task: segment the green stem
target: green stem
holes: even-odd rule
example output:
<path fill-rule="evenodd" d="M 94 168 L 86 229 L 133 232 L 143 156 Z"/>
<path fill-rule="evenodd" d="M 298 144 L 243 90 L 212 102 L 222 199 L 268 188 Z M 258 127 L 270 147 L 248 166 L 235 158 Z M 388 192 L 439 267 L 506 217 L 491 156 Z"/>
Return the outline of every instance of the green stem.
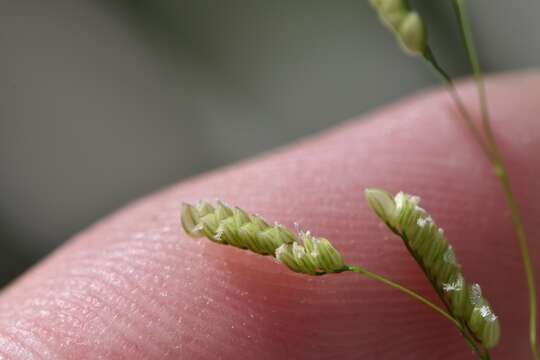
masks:
<path fill-rule="evenodd" d="M 482 116 L 482 125 L 488 144 L 493 156 L 490 158 L 495 172 L 501 183 L 506 200 L 511 212 L 511 216 L 519 245 L 526 274 L 529 293 L 530 316 L 529 323 L 529 333 L 531 350 L 533 359 L 538 360 L 540 357 L 537 346 L 537 294 L 534 277 L 534 272 L 528 248 L 528 242 L 522 219 L 519 212 L 517 202 L 513 192 L 506 167 L 502 159 L 502 155 L 492 131 L 490 117 L 487 105 L 486 91 L 478 56 L 475 48 L 467 14 L 465 8 L 463 0 L 453 0 L 453 7 L 458 20 L 466 50 L 475 76 L 478 92 Z"/>
<path fill-rule="evenodd" d="M 413 291 L 398 284 L 380 275 L 371 272 L 361 267 L 350 265 L 345 265 L 345 271 L 349 271 L 357 273 L 367 277 L 371 279 L 382 283 L 400 291 L 420 302 L 426 305 L 450 321 L 456 327 L 467 343 L 480 359 L 485 360 L 490 360 L 489 352 L 486 349 L 483 354 L 476 344 L 474 340 L 467 335 L 466 331 L 461 322 L 448 312 L 444 310 L 427 299 Z M 443 301 L 446 307 L 447 304 Z"/>
<path fill-rule="evenodd" d="M 438 62 L 431 48 L 428 46 L 424 52 L 423 57 L 434 70 L 442 79 L 447 86 L 449 93 L 453 100 L 465 124 L 473 136 L 475 140 L 482 148 L 486 156 L 490 159 L 493 157 L 488 146 L 484 142 L 480 133 L 474 124 L 470 115 L 466 107 L 458 94 L 457 89 L 451 77 Z"/>
<path fill-rule="evenodd" d="M 477 53 L 473 42 L 469 19 L 465 10 L 464 1 L 460 0 L 453 0 L 453 6 L 458 22 L 465 48 L 473 71 L 477 86 L 480 102 L 482 117 L 482 124 L 486 137 L 493 139 L 493 134 L 489 118 L 485 87 Z"/>
<path fill-rule="evenodd" d="M 440 300 L 444 305 L 446 310 L 443 309 L 434 304 L 420 295 L 379 275 L 370 272 L 362 268 L 349 265 L 345 265 L 343 271 L 350 271 L 362 274 L 372 279 L 383 283 L 403 292 L 404 293 L 425 304 L 442 315 L 446 318 L 452 321 L 472 351 L 482 360 L 489 360 L 490 356 L 489 352 L 486 348 L 481 351 L 476 342 L 476 340 L 466 323 L 455 317 L 448 303 L 443 295 L 439 290 L 437 286 L 418 257 L 417 257 L 408 244 L 406 237 L 399 232 L 389 223 L 385 223 L 393 233 L 402 238 L 407 249 L 410 254 L 417 263 L 434 289 Z"/>
<path fill-rule="evenodd" d="M 537 317 L 537 293 L 535 285 L 534 272 L 528 249 L 528 243 L 523 223 L 518 210 L 517 203 L 512 190 L 507 173 L 503 164 L 501 162 L 500 164 L 502 170 L 498 175 L 503 188 L 508 205 L 511 210 L 511 215 L 523 260 L 529 291 L 530 314 L 529 325 L 529 332 L 531 351 L 534 359 L 536 360 L 540 359 L 540 355 L 537 348 L 537 325 L 536 321 Z"/>
<path fill-rule="evenodd" d="M 455 325 L 458 329 L 462 329 L 460 322 L 447 312 L 427 299 L 413 291 L 394 282 L 380 275 L 371 272 L 363 268 L 356 266 L 350 265 L 346 265 L 346 270 L 360 274 L 377 281 L 387 285 L 404 293 L 421 302 L 437 312 Z"/>

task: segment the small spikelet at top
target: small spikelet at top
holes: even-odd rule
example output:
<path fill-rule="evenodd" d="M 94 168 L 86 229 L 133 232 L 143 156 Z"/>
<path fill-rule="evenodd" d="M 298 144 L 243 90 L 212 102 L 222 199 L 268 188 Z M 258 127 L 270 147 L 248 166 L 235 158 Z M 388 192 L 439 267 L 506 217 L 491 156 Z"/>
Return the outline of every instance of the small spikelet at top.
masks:
<path fill-rule="evenodd" d="M 412 55 L 423 55 L 427 48 L 427 34 L 423 20 L 417 12 L 410 10 L 408 5 L 405 0 L 371 0 L 370 3 L 378 14 L 381 21 L 388 29 L 394 33 L 399 43 L 406 52 Z"/>

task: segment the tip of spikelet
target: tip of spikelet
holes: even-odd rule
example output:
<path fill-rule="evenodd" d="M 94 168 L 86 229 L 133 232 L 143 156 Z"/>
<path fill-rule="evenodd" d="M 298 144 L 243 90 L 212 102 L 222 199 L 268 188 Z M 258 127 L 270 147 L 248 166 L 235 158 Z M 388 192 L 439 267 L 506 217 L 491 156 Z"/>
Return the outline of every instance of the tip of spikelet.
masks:
<path fill-rule="evenodd" d="M 396 204 L 392 196 L 387 192 L 381 189 L 375 188 L 365 188 L 364 193 L 365 197 L 371 210 L 375 212 L 376 215 L 386 223 L 393 224 L 395 216 L 396 210 Z"/>
<path fill-rule="evenodd" d="M 198 237 L 203 236 L 202 232 L 202 226 L 200 220 L 201 216 L 209 211 L 208 205 L 200 203 L 196 205 L 192 205 L 187 203 L 182 203 L 181 216 L 181 223 L 184 230 L 187 234 L 193 237 Z"/>
<path fill-rule="evenodd" d="M 382 23 L 392 32 L 393 32 L 404 51 L 410 55 L 421 56 L 427 51 L 427 33 L 423 19 L 417 12 L 411 11 L 405 0 L 371 0 L 370 3 L 376 11 Z"/>
<path fill-rule="evenodd" d="M 424 24 L 419 14 L 415 12 L 409 12 L 399 26 L 398 31 L 399 36 L 398 37 L 400 43 L 405 51 L 411 55 L 423 55 L 427 46 L 427 37 Z"/>

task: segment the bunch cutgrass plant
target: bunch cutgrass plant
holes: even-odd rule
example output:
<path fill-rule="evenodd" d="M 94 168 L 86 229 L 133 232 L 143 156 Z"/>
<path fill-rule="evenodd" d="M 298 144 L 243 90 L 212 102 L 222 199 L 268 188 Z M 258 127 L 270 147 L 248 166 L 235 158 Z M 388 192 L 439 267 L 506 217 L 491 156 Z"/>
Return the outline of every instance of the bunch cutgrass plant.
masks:
<path fill-rule="evenodd" d="M 443 231 L 426 211 L 419 206 L 420 198 L 399 192 L 395 197 L 380 189 L 367 189 L 365 193 L 369 206 L 394 234 L 400 237 L 410 254 L 420 267 L 444 306 L 440 307 L 415 292 L 380 275 L 371 272 L 362 267 L 346 264 L 342 257 L 329 240 L 314 236 L 307 232 L 293 232 L 279 224 L 270 225 L 259 216 L 249 214 L 238 208 L 232 208 L 220 202 L 214 205 L 204 202 L 194 205 L 184 204 L 181 217 L 183 228 L 191 237 L 205 237 L 214 242 L 273 257 L 292 271 L 311 276 L 318 276 L 348 272 L 354 272 L 394 288 L 423 303 L 451 322 L 458 330 L 475 354 L 481 359 L 490 359 L 490 350 L 498 344 L 501 332 L 500 322 L 478 284 L 467 282 L 455 254 Z M 393 33 L 405 53 L 424 59 L 444 81 L 465 125 L 484 152 L 502 186 L 511 215 L 523 261 L 529 290 L 530 317 L 529 326 L 531 350 L 533 359 L 540 360 L 536 343 L 536 292 L 532 262 L 529 255 L 526 233 L 501 152 L 493 134 L 483 77 L 474 45 L 468 19 L 463 0 L 452 0 L 452 7 L 460 28 L 464 46 L 475 77 L 481 109 L 481 124 L 477 125 L 469 113 L 457 91 L 452 78 L 440 64 L 430 46 L 425 22 L 421 15 L 412 8 L 407 0 L 369 0 L 382 22 Z"/>
<path fill-rule="evenodd" d="M 407 288 L 380 275 L 371 272 L 362 267 L 346 264 L 341 254 L 328 239 L 314 236 L 308 231 L 300 231 L 296 233 L 277 223 L 271 225 L 258 215 L 251 215 L 237 207 L 232 208 L 219 201 L 213 205 L 204 201 L 194 205 L 184 204 L 182 208 L 181 223 L 186 233 L 194 238 L 205 237 L 215 243 L 232 246 L 250 251 L 257 254 L 271 256 L 294 272 L 312 276 L 319 276 L 347 272 L 354 272 L 384 284 L 400 291 L 416 300 L 421 302 L 447 319 L 457 328 L 471 348 L 482 359 L 489 359 L 489 349 L 497 345 L 500 335 L 500 328 L 498 319 L 486 299 L 482 296 L 479 285 L 475 284 L 470 285 L 465 281 L 452 249 L 445 238 L 441 229 L 437 227 L 430 216 L 418 206 L 419 198 L 399 193 L 394 200 L 389 194 L 381 190 L 369 189 L 365 192 L 370 206 L 392 231 L 402 237 L 407 247 L 430 281 L 446 308 L 441 308 L 422 296 Z"/>
<path fill-rule="evenodd" d="M 532 261 L 529 252 L 528 239 L 523 222 L 510 180 L 507 168 L 503 160 L 502 154 L 492 129 L 486 91 L 482 71 L 473 39 L 470 23 L 466 9 L 465 0 L 451 0 L 452 8 L 460 30 L 463 44 L 474 75 L 481 112 L 481 125 L 475 124 L 457 91 L 452 78 L 439 63 L 430 47 L 427 35 L 427 31 L 421 16 L 412 10 L 407 0 L 371 0 L 371 3 L 384 24 L 394 33 L 403 46 L 404 40 L 414 34 L 414 38 L 423 40 L 414 41 L 412 48 L 405 47 L 407 53 L 423 57 L 447 85 L 450 94 L 465 124 L 491 164 L 493 170 L 501 185 L 510 213 L 522 259 L 526 276 L 529 295 L 529 340 L 533 360 L 540 360 L 540 356 L 537 346 L 537 292 L 535 284 L 535 278 Z M 401 26 L 405 18 L 405 14 L 414 14 L 418 19 L 404 32 Z"/>

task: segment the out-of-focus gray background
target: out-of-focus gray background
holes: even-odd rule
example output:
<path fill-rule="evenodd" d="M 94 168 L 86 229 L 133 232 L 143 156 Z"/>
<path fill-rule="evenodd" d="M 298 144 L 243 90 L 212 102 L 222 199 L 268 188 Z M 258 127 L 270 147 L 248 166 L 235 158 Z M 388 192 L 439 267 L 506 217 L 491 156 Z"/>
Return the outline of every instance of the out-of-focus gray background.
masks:
<path fill-rule="evenodd" d="M 0 14 L 0 284 L 5 283 L 81 229 L 134 198 L 197 173 L 256 154 L 326 128 L 385 103 L 436 83 L 436 78 L 417 60 L 403 56 L 390 35 L 380 26 L 366 0 L 132 0 L 19 0 L 2 2 Z M 476 0 L 470 2 L 475 34 L 486 70 L 495 71 L 527 67 L 540 63 L 539 0 Z M 430 35 L 437 53 L 454 75 L 468 73 L 448 0 L 428 0 L 412 2 L 430 19 Z"/>

